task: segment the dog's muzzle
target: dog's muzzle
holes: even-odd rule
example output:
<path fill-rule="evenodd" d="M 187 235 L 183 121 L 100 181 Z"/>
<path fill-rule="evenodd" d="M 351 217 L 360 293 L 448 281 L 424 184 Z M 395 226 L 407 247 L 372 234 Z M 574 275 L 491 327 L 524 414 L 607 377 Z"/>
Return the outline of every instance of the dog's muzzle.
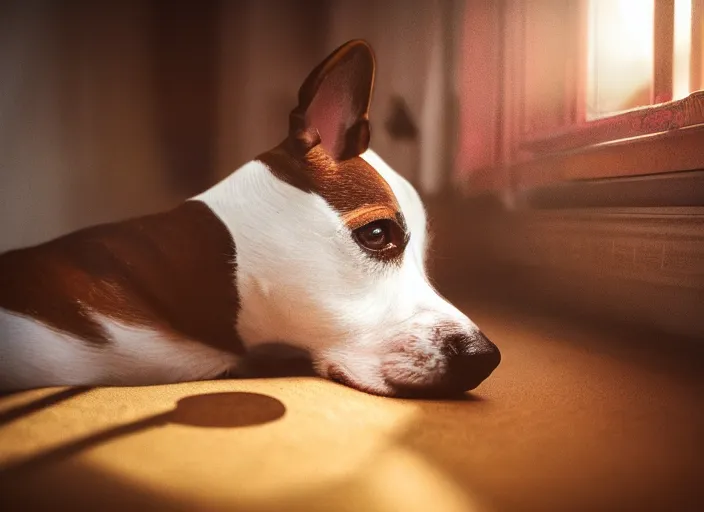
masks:
<path fill-rule="evenodd" d="M 500 351 L 484 334 L 477 330 L 472 332 L 447 334 L 437 341 L 436 349 L 430 354 L 420 349 L 404 351 L 402 357 L 395 357 L 387 361 L 384 371 L 384 376 L 388 384 L 394 387 L 400 395 L 421 393 L 440 394 L 457 394 L 474 389 L 493 373 L 501 361 Z"/>

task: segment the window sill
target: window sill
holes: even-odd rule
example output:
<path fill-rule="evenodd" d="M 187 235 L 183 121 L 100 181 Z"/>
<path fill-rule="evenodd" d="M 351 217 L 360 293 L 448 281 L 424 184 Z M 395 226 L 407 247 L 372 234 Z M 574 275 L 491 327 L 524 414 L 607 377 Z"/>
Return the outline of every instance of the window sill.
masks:
<path fill-rule="evenodd" d="M 543 133 L 527 134 L 520 146 L 522 150 L 538 155 L 568 151 L 604 143 L 614 143 L 638 137 L 661 133 L 704 124 L 704 91 L 697 91 L 684 99 L 636 109 L 593 121 L 586 122 L 560 130 Z"/>
<path fill-rule="evenodd" d="M 457 185 L 465 196 L 469 197 L 484 193 L 521 192 L 540 187 L 575 181 L 655 175 L 660 174 L 704 170 L 704 124 L 630 139 L 596 145 L 583 149 L 543 155 L 510 166 L 478 169 L 461 176 Z"/>

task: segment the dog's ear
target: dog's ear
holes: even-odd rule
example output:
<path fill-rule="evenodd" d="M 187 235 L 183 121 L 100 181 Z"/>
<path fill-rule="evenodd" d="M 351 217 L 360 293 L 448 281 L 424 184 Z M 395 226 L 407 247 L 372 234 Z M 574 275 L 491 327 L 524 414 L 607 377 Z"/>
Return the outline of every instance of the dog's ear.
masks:
<path fill-rule="evenodd" d="M 369 44 L 362 40 L 354 40 L 346 43 L 334 51 L 310 73 L 299 90 L 298 105 L 290 114 L 289 137 L 301 151 L 306 152 L 319 144 L 335 159 L 343 160 L 363 153 L 369 147 L 370 133 L 368 116 L 374 80 L 375 66 L 375 59 Z"/>

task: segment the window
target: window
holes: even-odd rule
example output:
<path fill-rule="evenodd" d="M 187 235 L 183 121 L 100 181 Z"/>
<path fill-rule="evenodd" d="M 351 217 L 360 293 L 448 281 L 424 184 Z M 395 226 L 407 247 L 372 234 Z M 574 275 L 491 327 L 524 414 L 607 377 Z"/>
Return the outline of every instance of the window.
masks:
<path fill-rule="evenodd" d="M 636 107 L 650 104 L 653 86 L 654 46 L 654 0 L 589 0 L 588 15 L 587 97 L 586 114 L 587 120 L 597 119 Z"/>
<path fill-rule="evenodd" d="M 457 67 L 460 133 L 455 175 L 463 187 L 472 193 L 529 187 L 569 180 L 704 169 L 704 54 L 704 0 L 504 0 L 500 2 L 467 1 Z"/>
<path fill-rule="evenodd" d="M 586 120 L 600 119 L 634 108 L 682 99 L 701 86 L 691 70 L 701 68 L 700 45 L 692 52 L 692 34 L 701 20 L 696 19 L 701 15 L 699 10 L 693 13 L 693 0 L 658 1 L 654 0 L 589 0 L 587 20 L 588 27 L 587 90 Z M 654 18 L 656 6 L 658 10 L 658 19 Z"/>

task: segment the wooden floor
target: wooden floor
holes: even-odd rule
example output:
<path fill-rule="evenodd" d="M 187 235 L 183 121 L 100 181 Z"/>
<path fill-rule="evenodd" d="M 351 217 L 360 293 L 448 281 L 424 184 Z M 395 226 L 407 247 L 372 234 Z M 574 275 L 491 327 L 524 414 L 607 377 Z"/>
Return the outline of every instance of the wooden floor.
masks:
<path fill-rule="evenodd" d="M 464 401 L 385 400 L 313 378 L 222 381 L 144 388 L 33 391 L 0 398 L 0 509 L 5 510 L 65 509 L 120 510 L 365 511 L 495 511 L 704 510 L 704 369 L 701 353 L 665 337 L 649 339 L 596 326 L 586 329 L 565 325 L 546 317 L 499 310 L 491 306 L 466 303 L 464 309 L 502 350 L 503 361 L 496 373 Z"/>

